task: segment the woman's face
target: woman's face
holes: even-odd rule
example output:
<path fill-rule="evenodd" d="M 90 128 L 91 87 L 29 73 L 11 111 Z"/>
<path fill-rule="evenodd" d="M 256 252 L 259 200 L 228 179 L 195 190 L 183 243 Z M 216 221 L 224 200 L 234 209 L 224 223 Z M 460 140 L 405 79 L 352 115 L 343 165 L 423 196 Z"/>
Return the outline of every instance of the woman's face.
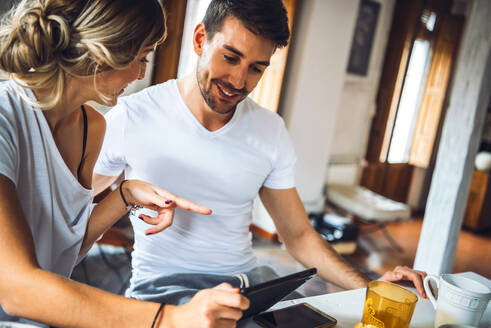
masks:
<path fill-rule="evenodd" d="M 147 57 L 154 49 L 154 47 L 147 47 L 126 67 L 118 70 L 114 69 L 105 71 L 97 75 L 97 84 L 96 101 L 107 106 L 116 106 L 118 97 L 124 92 L 126 87 L 132 82 L 138 79 L 141 80 L 145 76 L 147 64 L 148 62 Z M 106 97 L 101 97 L 99 93 L 105 96 Z"/>

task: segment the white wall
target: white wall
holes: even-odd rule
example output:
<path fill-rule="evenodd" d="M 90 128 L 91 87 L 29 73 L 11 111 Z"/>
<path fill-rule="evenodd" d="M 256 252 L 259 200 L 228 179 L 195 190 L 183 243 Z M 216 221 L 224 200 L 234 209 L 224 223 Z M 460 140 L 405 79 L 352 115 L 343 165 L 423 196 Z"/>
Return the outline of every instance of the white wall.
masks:
<path fill-rule="evenodd" d="M 359 0 L 311 0 L 304 2 L 300 11 L 294 36 L 294 42 L 291 50 L 283 95 L 281 111 L 293 140 L 298 157 L 297 168 L 297 187 L 301 197 L 307 207 L 314 209 L 323 203 L 322 191 L 324 186 L 328 161 L 336 128 L 337 115 L 344 85 L 345 75 L 357 13 Z"/>
<path fill-rule="evenodd" d="M 325 180 L 331 183 L 342 183 L 355 184 L 359 182 L 360 172 L 360 165 L 365 155 L 372 119 L 376 109 L 376 98 L 386 52 L 387 43 L 392 22 L 395 0 L 377 0 L 381 5 L 373 43 L 367 76 L 360 76 L 346 73 L 346 69 L 358 10 L 359 0 L 340 1 L 334 0 L 311 0 L 305 2 L 295 34 L 294 49 L 289 65 L 282 112 L 295 144 L 299 158 L 297 179 L 300 195 L 307 205 L 322 201 L 321 192 Z M 330 163 L 328 172 L 325 168 Z"/>
<path fill-rule="evenodd" d="M 310 0 L 301 2 L 291 48 L 280 109 L 293 140 L 298 155 L 297 174 L 297 188 L 308 210 L 321 210 L 324 201 L 322 193 L 326 181 L 337 183 L 358 183 L 360 168 L 360 160 L 364 158 L 372 116 L 375 112 L 375 101 L 389 34 L 395 1 L 391 0 L 379 0 L 381 7 L 367 77 L 360 77 L 347 74 L 346 69 L 358 10 L 359 0 Z M 275 227 L 259 201 L 255 203 L 254 224 L 270 232 L 275 233 Z M 337 164 L 328 166 L 328 162 Z"/>
<path fill-rule="evenodd" d="M 294 31 L 293 40 L 290 50 L 282 97 L 280 104 L 280 110 L 291 136 L 298 156 L 296 181 L 299 194 L 308 210 L 317 211 L 322 209 L 324 200 L 322 193 L 326 175 L 331 143 L 334 135 L 336 119 L 345 78 L 345 73 L 358 7 L 359 0 L 310 0 L 300 2 L 299 10 Z M 275 233 L 276 231 L 273 223 L 260 201 L 256 200 L 254 208 L 253 223 L 268 232 Z"/>
<path fill-rule="evenodd" d="M 376 99 L 385 56 L 395 3 L 395 0 L 378 0 L 381 6 L 371 53 L 367 76 L 360 76 L 346 73 L 344 77 L 344 82 L 330 152 L 327 182 L 334 183 L 358 184 L 361 173 L 361 164 L 366 152 L 372 120 L 376 110 Z"/>
<path fill-rule="evenodd" d="M 375 101 L 394 9 L 395 0 L 379 0 L 381 7 L 367 76 L 363 77 L 347 74 L 346 69 L 358 11 L 359 0 L 310 0 L 301 2 L 291 48 L 280 109 L 292 138 L 298 155 L 297 172 L 297 188 L 308 211 L 318 211 L 323 209 L 324 198 L 322 193 L 326 181 L 337 183 L 358 183 L 361 159 L 365 156 L 372 116 L 375 112 Z M 254 224 L 270 232 L 276 232 L 273 223 L 260 203 L 255 203 Z M 338 164 L 328 167 L 329 162 Z"/>

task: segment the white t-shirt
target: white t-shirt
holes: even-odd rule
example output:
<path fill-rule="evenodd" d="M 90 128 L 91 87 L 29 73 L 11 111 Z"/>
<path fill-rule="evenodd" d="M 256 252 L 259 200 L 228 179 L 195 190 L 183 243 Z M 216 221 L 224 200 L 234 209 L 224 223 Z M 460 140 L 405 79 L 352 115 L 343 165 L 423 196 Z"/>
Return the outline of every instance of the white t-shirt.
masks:
<path fill-rule="evenodd" d="M 249 232 L 253 202 L 262 186 L 275 189 L 285 189 L 294 187 L 294 180 L 296 156 L 283 121 L 277 114 L 260 107 L 249 98 L 239 104 L 232 119 L 223 128 L 212 132 L 204 128 L 184 103 L 175 79 L 121 99 L 117 106 L 106 115 L 107 129 L 103 147 L 94 173 L 109 176 L 117 176 L 124 170 L 127 179 L 138 179 L 146 181 L 213 210 L 213 214 L 209 216 L 201 215 L 177 209 L 172 226 L 160 233 L 148 236 L 144 233 L 150 226 L 136 217 L 131 217 L 135 233 L 135 249 L 133 253 L 133 283 L 164 274 L 193 273 L 235 274 L 253 269 L 258 264 L 251 248 L 251 236 Z"/>
<path fill-rule="evenodd" d="M 83 187 L 68 169 L 56 145 L 47 122 L 40 109 L 34 108 L 21 98 L 19 92 L 25 92 L 31 99 L 35 99 L 34 94 L 28 89 L 21 88 L 12 81 L 0 82 L 0 173 L 8 178 L 15 184 L 18 198 L 31 231 L 34 242 L 37 261 L 42 269 L 67 277 L 70 276 L 78 256 L 90 215 L 93 192 Z"/>

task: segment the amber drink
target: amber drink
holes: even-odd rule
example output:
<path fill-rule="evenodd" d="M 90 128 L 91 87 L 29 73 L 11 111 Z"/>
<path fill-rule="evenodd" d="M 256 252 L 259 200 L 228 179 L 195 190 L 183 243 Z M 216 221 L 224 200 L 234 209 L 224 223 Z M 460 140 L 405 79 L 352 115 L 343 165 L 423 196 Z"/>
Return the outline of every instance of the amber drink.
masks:
<path fill-rule="evenodd" d="M 362 323 L 362 328 L 408 328 L 418 299 L 415 294 L 397 285 L 382 281 L 371 281 L 368 285 L 363 312 Z"/>

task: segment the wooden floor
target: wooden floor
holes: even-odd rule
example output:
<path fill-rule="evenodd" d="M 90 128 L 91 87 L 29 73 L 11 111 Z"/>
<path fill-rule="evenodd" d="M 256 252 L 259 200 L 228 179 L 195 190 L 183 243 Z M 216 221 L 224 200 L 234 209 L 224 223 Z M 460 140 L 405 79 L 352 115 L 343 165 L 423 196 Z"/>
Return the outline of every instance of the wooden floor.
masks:
<path fill-rule="evenodd" d="M 387 227 L 390 234 L 403 248 L 404 252 L 400 253 L 395 250 L 384 237 L 381 231 L 370 233 L 365 233 L 370 227 L 364 227 L 359 238 L 357 250 L 354 255 L 349 256 L 351 260 L 376 272 L 382 273 L 398 265 L 404 265 L 412 267 L 416 253 L 418 243 L 422 225 L 422 219 L 415 219 L 411 221 L 400 223 L 391 223 Z M 491 231 L 479 235 L 463 230 L 461 233 L 458 244 L 456 258 L 452 272 L 459 272 L 472 271 L 491 279 Z"/>

